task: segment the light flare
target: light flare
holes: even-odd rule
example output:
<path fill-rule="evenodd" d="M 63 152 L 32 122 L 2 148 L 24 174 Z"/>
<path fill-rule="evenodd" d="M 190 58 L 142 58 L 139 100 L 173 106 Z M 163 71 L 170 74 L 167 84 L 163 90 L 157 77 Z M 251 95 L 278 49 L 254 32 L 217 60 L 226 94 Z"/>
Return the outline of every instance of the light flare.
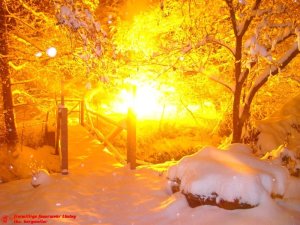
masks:
<path fill-rule="evenodd" d="M 156 118 L 160 118 L 162 114 L 166 112 L 166 106 L 161 102 L 163 98 L 163 94 L 158 90 L 153 87 L 139 84 L 137 87 L 135 97 L 130 90 L 126 89 L 122 89 L 120 93 L 117 98 L 119 101 L 113 104 L 114 111 L 122 113 L 127 113 L 129 107 L 133 107 L 139 119 L 140 118 L 149 118 L 153 119 Z M 167 108 L 170 109 L 170 107 Z"/>

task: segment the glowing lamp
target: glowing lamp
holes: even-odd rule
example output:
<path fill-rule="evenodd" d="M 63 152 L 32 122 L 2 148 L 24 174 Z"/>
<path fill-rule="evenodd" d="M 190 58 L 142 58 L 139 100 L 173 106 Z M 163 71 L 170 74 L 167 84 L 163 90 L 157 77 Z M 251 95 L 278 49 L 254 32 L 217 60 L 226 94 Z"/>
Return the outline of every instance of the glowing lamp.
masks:
<path fill-rule="evenodd" d="M 40 52 L 35 53 L 35 56 L 39 58 L 40 57 L 42 56 L 42 52 L 38 51 Z"/>
<path fill-rule="evenodd" d="M 57 53 L 57 51 L 55 47 L 52 47 L 48 48 L 46 52 L 49 57 L 55 57 Z"/>

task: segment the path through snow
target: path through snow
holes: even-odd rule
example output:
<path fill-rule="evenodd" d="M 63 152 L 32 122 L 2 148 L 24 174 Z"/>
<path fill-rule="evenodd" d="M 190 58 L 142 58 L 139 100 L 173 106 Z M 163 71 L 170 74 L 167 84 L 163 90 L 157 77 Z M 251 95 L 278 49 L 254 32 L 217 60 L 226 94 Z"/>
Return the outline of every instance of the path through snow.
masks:
<path fill-rule="evenodd" d="M 290 225 L 293 220 L 297 222 L 292 225 L 300 225 L 300 213 L 299 196 L 290 196 L 292 201 L 286 202 L 265 201 L 258 207 L 246 210 L 236 210 L 230 211 L 211 206 L 198 207 L 193 209 L 189 208 L 183 195 L 179 193 L 172 195 L 167 186 L 165 175 L 148 168 L 140 168 L 133 171 L 119 164 L 114 158 L 104 151 L 100 143 L 91 137 L 85 129 L 79 126 L 71 126 L 69 131 L 70 141 L 69 146 L 70 156 L 69 175 L 54 174 L 50 176 L 50 182 L 36 188 L 32 188 L 30 178 L 11 182 L 0 185 L 0 224 L 44 224 L 58 225 L 65 224 L 91 225 L 95 224 L 116 225 L 162 225 L 179 224 L 190 225 L 230 225 L 240 224 L 247 225 Z M 299 181 L 293 186 L 296 190 L 299 186 Z"/>

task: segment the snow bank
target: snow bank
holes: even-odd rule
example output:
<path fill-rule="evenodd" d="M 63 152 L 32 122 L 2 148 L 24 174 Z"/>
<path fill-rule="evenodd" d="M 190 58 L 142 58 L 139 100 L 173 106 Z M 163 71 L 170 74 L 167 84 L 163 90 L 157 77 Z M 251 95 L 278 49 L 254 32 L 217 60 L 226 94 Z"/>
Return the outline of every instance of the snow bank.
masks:
<path fill-rule="evenodd" d="M 207 198 L 215 197 L 217 192 L 217 202 L 223 200 L 230 202 L 237 200 L 241 203 L 249 204 L 254 206 L 260 204 L 263 196 L 267 196 L 276 195 L 283 196 L 285 192 L 287 184 L 288 174 L 287 170 L 279 165 L 271 161 L 261 160 L 251 155 L 249 148 L 244 145 L 235 144 L 228 147 L 226 151 L 212 147 L 206 147 L 193 155 L 185 157 L 176 165 L 172 166 L 168 171 L 168 179 L 175 182 L 180 180 L 180 190 L 184 193 L 190 193 L 199 196 L 207 196 Z"/>
<path fill-rule="evenodd" d="M 17 179 L 29 178 L 30 177 L 39 170 L 44 169 L 51 173 L 60 171 L 60 160 L 58 155 L 53 154 L 54 149 L 51 146 L 45 146 L 35 149 L 25 146 L 18 146 L 17 150 L 10 157 L 6 150 L 0 153 L 0 180 L 5 182 Z"/>
<path fill-rule="evenodd" d="M 273 160 L 273 162 L 286 167 L 289 171 L 289 172 L 292 176 L 296 176 L 299 177 L 300 175 L 300 160 L 298 160 L 295 153 L 284 146 L 279 146 L 278 148 L 266 153 L 262 158 L 263 159 L 269 159 Z"/>
<path fill-rule="evenodd" d="M 292 99 L 285 104 L 280 110 L 276 112 L 270 117 L 266 119 L 257 122 L 257 127 L 260 132 L 257 144 L 263 154 L 269 151 L 277 148 L 281 145 L 286 145 L 290 149 L 294 150 L 300 156 L 300 95 L 298 95 Z"/>
<path fill-rule="evenodd" d="M 272 199 L 267 195 L 263 195 L 259 206 L 249 209 L 228 211 L 218 207 L 208 206 L 193 208 L 189 207 L 185 198 L 181 193 L 171 194 L 166 188 L 167 181 L 163 172 L 173 161 L 162 165 L 140 166 L 135 170 L 129 170 L 129 166 L 121 166 L 114 158 L 101 148 L 100 142 L 94 139 L 80 126 L 70 126 L 69 133 L 69 165 L 70 171 L 69 175 L 52 174 L 48 178 L 47 173 L 42 174 L 41 185 L 34 189 L 31 184 L 32 179 L 24 179 L 0 184 L 0 220 L 8 219 L 8 224 L 13 224 L 16 217 L 23 224 L 42 224 L 32 217 L 41 217 L 50 225 L 68 225 L 72 224 L 89 225 L 95 224 L 126 225 L 132 224 L 137 225 L 171 225 L 175 224 L 200 225 L 252 225 L 256 224 L 263 225 L 300 225 L 300 178 L 289 177 L 287 191 L 283 199 Z M 234 145 L 229 147 L 230 151 L 248 155 L 250 150 L 247 146 Z M 31 219 L 21 219 L 22 216 L 29 216 Z M 217 158 L 220 162 L 223 158 Z M 36 177 L 37 182 L 40 177 Z M 218 173 L 222 173 L 221 169 Z"/>

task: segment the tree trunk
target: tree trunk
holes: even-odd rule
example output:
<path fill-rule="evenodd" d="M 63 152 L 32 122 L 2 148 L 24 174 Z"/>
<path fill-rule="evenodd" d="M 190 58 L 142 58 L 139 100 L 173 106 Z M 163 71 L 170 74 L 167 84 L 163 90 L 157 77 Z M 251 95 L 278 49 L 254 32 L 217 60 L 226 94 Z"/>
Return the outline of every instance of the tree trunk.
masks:
<path fill-rule="evenodd" d="M 244 81 L 241 77 L 242 73 L 242 65 L 241 61 L 242 55 L 242 37 L 241 37 L 237 35 L 236 37 L 235 64 L 235 88 L 234 92 L 233 111 L 233 115 L 232 120 L 233 126 L 232 143 L 236 143 L 241 141 L 242 126 L 240 117 L 240 113 L 241 95 Z"/>
<path fill-rule="evenodd" d="M 0 0 L 0 55 L 2 56 L 0 59 L 0 73 L 2 85 L 3 108 L 4 119 L 5 127 L 5 133 L 6 141 L 8 145 L 14 147 L 18 139 L 13 110 L 13 102 L 12 95 L 10 78 L 9 71 L 8 61 L 6 56 L 8 55 L 7 31 L 7 13 L 4 6 L 4 2 Z"/>
<path fill-rule="evenodd" d="M 240 84 L 236 84 L 236 87 L 234 95 L 233 108 L 233 113 L 232 120 L 233 128 L 232 139 L 231 143 L 237 143 L 241 142 L 241 138 L 242 132 L 243 124 L 240 117 L 240 106 L 241 92 L 242 88 Z"/>
<path fill-rule="evenodd" d="M 251 104 L 255 96 L 259 90 L 268 80 L 271 75 L 273 76 L 278 74 L 280 70 L 284 69 L 300 52 L 298 47 L 298 43 L 296 41 L 285 53 L 278 61 L 279 66 L 273 65 L 267 67 L 257 78 L 260 82 L 254 82 L 254 84 L 248 92 L 242 111 L 240 111 L 241 109 L 237 109 L 237 104 L 239 107 L 240 99 L 240 90 L 243 86 L 238 83 L 236 85 L 236 90 L 234 98 L 233 111 L 233 134 L 232 143 L 241 142 L 242 136 L 242 131 L 246 121 L 249 120 L 250 116 Z M 245 77 L 245 73 L 243 76 Z"/>

